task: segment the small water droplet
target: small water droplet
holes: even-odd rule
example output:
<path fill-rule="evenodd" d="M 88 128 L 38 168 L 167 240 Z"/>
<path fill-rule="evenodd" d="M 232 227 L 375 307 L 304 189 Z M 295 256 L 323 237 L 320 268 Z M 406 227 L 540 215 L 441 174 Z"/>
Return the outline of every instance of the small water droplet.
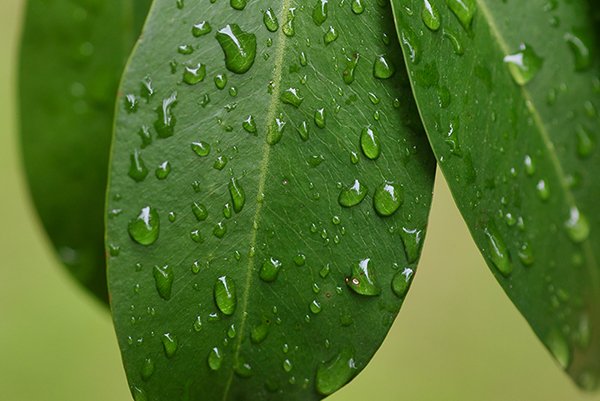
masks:
<path fill-rule="evenodd" d="M 284 371 L 289 373 L 293 368 L 293 364 L 289 359 L 285 359 L 282 366 L 284 370 Z"/>
<path fill-rule="evenodd" d="M 246 7 L 247 3 L 247 0 L 230 0 L 230 6 L 236 10 L 242 10 Z"/>
<path fill-rule="evenodd" d="M 237 213 L 241 212 L 245 204 L 246 197 L 245 196 L 245 192 L 241 186 L 236 178 L 232 177 L 229 184 L 229 190 L 232 201 L 234 211 Z"/>
<path fill-rule="evenodd" d="M 310 311 L 314 314 L 318 314 L 321 312 L 322 308 L 321 304 L 316 299 L 312 301 L 309 306 Z"/>
<path fill-rule="evenodd" d="M 537 193 L 541 200 L 546 201 L 550 198 L 550 190 L 548 186 L 545 181 L 545 180 L 541 179 L 543 180 L 539 180 L 536 186 Z"/>
<path fill-rule="evenodd" d="M 148 175 L 148 170 L 143 160 L 139 150 L 136 149 L 131 153 L 130 158 L 130 166 L 128 174 L 134 181 L 139 182 L 143 181 Z"/>
<path fill-rule="evenodd" d="M 286 23 L 284 24 L 282 29 L 285 35 L 289 37 L 293 37 L 295 34 L 294 19 L 295 21 L 295 8 L 288 9 L 288 10 Z"/>
<path fill-rule="evenodd" d="M 418 258 L 422 245 L 424 234 L 424 230 L 413 228 L 408 228 L 404 227 L 400 230 L 400 234 L 404 247 L 408 262 L 411 263 L 415 262 Z"/>
<path fill-rule="evenodd" d="M 192 30 L 192 34 L 194 37 L 198 37 L 203 36 L 211 32 L 212 28 L 210 24 L 206 21 L 202 21 L 198 23 L 193 25 Z"/>
<path fill-rule="evenodd" d="M 227 227 L 223 221 L 216 223 L 213 229 L 213 235 L 218 238 L 220 239 L 224 237 L 227 232 Z"/>
<path fill-rule="evenodd" d="M 338 200 L 339 204 L 344 207 L 351 207 L 359 204 L 365 197 L 368 191 L 365 185 L 364 185 L 357 179 L 355 179 L 354 183 L 350 186 L 342 189 L 339 195 Z"/>
<path fill-rule="evenodd" d="M 198 64 L 194 66 L 185 66 L 183 74 L 183 80 L 186 84 L 191 85 L 195 85 L 205 80 L 206 74 L 206 65 L 202 64 Z"/>
<path fill-rule="evenodd" d="M 592 64 L 592 57 L 589 48 L 587 35 L 577 32 L 569 32 L 564 35 L 564 39 L 568 45 L 572 53 L 574 58 L 575 68 L 576 71 L 583 71 L 589 68 Z"/>
<path fill-rule="evenodd" d="M 490 226 L 484 230 L 486 236 L 488 241 L 488 254 L 493 264 L 503 276 L 508 277 L 512 272 L 513 268 L 507 248 L 504 242 L 494 229 Z"/>
<path fill-rule="evenodd" d="M 220 369 L 222 364 L 223 358 L 220 349 L 217 347 L 213 347 L 210 351 L 208 357 L 208 364 L 210 369 L 214 371 L 216 371 Z"/>
<path fill-rule="evenodd" d="M 163 347 L 166 357 L 170 359 L 170 358 L 174 357 L 177 351 L 178 347 L 178 342 L 175 336 L 170 333 L 164 333 L 161 339 L 162 341 Z"/>
<path fill-rule="evenodd" d="M 350 84 L 354 82 L 355 76 L 354 76 L 356 68 L 360 59 L 360 56 L 358 52 L 355 52 L 351 58 L 347 58 L 346 67 L 342 74 L 343 79 L 346 84 Z"/>
<path fill-rule="evenodd" d="M 596 146 L 595 140 L 593 138 L 591 133 L 587 129 L 582 126 L 579 126 L 576 132 L 577 140 L 577 152 L 580 157 L 585 158 L 592 154 Z"/>
<path fill-rule="evenodd" d="M 202 204 L 198 202 L 194 202 L 191 207 L 194 215 L 199 222 L 206 220 L 208 216 L 208 212 L 206 207 Z"/>
<path fill-rule="evenodd" d="M 333 42 L 337 39 L 339 35 L 336 30 L 333 26 L 330 26 L 325 33 L 323 37 L 324 44 L 327 45 L 331 44 Z"/>
<path fill-rule="evenodd" d="M 148 206 L 143 208 L 142 208 L 138 216 L 130 221 L 128 227 L 128 231 L 131 238 L 139 244 L 147 246 L 153 244 L 158 239 L 160 227 L 160 222 L 158 212 L 153 207 Z"/>
<path fill-rule="evenodd" d="M 155 368 L 155 364 L 152 358 L 148 356 L 144 360 L 142 364 L 141 372 L 141 376 L 144 381 L 148 381 L 154 373 Z"/>
<path fill-rule="evenodd" d="M 326 113 L 325 108 L 320 108 L 315 111 L 314 117 L 314 121 L 317 127 L 322 128 L 320 129 L 325 128 L 326 124 Z"/>
<path fill-rule="evenodd" d="M 392 182 L 385 182 L 376 189 L 373 200 L 373 204 L 376 211 L 380 216 L 389 216 L 396 212 L 404 201 L 404 194 L 401 186 Z"/>
<path fill-rule="evenodd" d="M 155 175 L 157 179 L 162 180 L 166 179 L 169 175 L 171 171 L 171 166 L 169 162 L 165 161 L 158 166 L 155 171 Z"/>
<path fill-rule="evenodd" d="M 282 263 L 277 259 L 272 257 L 265 261 L 262 266 L 259 274 L 261 279 L 266 282 L 271 282 L 275 281 L 277 277 L 282 266 Z"/>
<path fill-rule="evenodd" d="M 352 0 L 351 7 L 352 10 L 354 14 L 359 15 L 363 13 L 364 11 L 364 7 L 363 0 Z"/>
<path fill-rule="evenodd" d="M 168 98 L 163 99 L 162 106 L 156 109 L 157 115 L 157 119 L 154 123 L 154 126 L 159 137 L 162 138 L 166 138 L 171 136 L 174 134 L 174 130 L 176 123 L 176 119 L 172 112 L 172 108 L 177 104 L 177 93 L 173 92 Z"/>
<path fill-rule="evenodd" d="M 368 158 L 372 160 L 376 159 L 380 156 L 381 152 L 381 145 L 378 132 L 374 127 L 368 126 L 362 130 L 360 138 L 360 143 L 363 154 Z"/>
<path fill-rule="evenodd" d="M 269 332 L 269 324 L 265 318 L 262 322 L 252 327 L 251 330 L 250 336 L 252 343 L 257 344 L 261 343 L 265 340 Z"/>
<path fill-rule="evenodd" d="M 281 94 L 280 98 L 283 103 L 291 105 L 297 108 L 299 107 L 304 99 L 304 97 L 302 96 L 297 88 L 295 88 L 291 87 L 287 89 Z"/>
<path fill-rule="evenodd" d="M 197 142 L 193 142 L 191 145 L 192 150 L 199 156 L 201 157 L 205 157 L 209 155 L 211 150 L 211 148 L 209 144 L 205 142 L 201 141 Z"/>
<path fill-rule="evenodd" d="M 409 288 L 410 284 L 414 271 L 409 268 L 404 268 L 403 271 L 396 273 L 392 280 L 391 286 L 394 293 L 400 298 L 404 298 Z"/>
<path fill-rule="evenodd" d="M 557 329 L 553 329 L 550 333 L 546 339 L 546 343 L 549 349 L 555 358 L 563 369 L 567 369 L 569 367 L 571 360 L 571 351 L 568 343 L 564 336 Z"/>
<path fill-rule="evenodd" d="M 320 363 L 317 369 L 315 382 L 316 390 L 322 395 L 330 395 L 342 387 L 352 379 L 357 372 L 354 359 L 354 353 L 352 350 L 345 348 L 331 360 Z"/>

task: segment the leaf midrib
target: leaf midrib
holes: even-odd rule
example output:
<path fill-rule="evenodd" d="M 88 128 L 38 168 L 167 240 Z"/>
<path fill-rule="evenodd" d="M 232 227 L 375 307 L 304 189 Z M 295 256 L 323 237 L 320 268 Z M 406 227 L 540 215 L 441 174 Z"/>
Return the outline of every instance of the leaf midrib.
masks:
<path fill-rule="evenodd" d="M 275 49 L 274 63 L 275 67 L 273 74 L 273 89 L 263 126 L 268 130 L 270 125 L 269 124 L 275 117 L 276 112 L 280 103 L 279 96 L 282 77 L 283 65 L 283 60 L 285 53 L 285 35 L 283 32 L 283 26 L 280 26 L 277 32 L 277 45 Z M 242 295 L 240 299 L 240 309 L 245 312 L 248 306 L 251 284 L 253 280 L 254 276 L 253 272 L 255 263 L 255 257 L 249 257 L 245 280 Z M 263 156 L 259 168 L 259 172 L 258 195 L 262 194 L 264 191 L 270 158 L 271 146 L 264 140 L 262 151 Z M 253 220 L 252 231 L 249 244 L 251 248 L 255 246 L 257 242 L 258 227 L 264 202 L 257 202 Z M 233 364 L 237 362 L 243 338 L 248 314 L 246 313 L 241 313 L 239 332 L 234 348 L 234 353 Z M 234 374 L 234 367 L 232 367 L 225 388 L 222 400 L 227 401 L 230 389 Z M 285 12 L 290 6 L 291 0 L 283 0 L 281 8 L 278 16 L 280 22 L 284 22 Z"/>
<path fill-rule="evenodd" d="M 555 150 L 554 145 L 550 138 L 548 130 L 543 122 L 537 107 L 530 93 L 525 86 L 521 85 L 520 90 L 527 103 L 531 105 L 529 109 L 538 132 L 548 152 L 550 159 L 560 183 L 560 189 L 563 191 L 570 208 L 574 207 L 578 209 L 575 198 L 568 186 L 565 173 Z M 598 266 L 592 246 L 588 237 L 581 245 L 588 261 L 586 265 L 589 274 L 592 280 L 592 288 L 595 298 L 600 298 L 600 277 L 598 271 Z M 485 0 L 476 0 L 481 11 L 489 27 L 491 36 L 494 38 L 504 55 L 510 54 L 510 49 L 499 29 L 491 13 Z"/>

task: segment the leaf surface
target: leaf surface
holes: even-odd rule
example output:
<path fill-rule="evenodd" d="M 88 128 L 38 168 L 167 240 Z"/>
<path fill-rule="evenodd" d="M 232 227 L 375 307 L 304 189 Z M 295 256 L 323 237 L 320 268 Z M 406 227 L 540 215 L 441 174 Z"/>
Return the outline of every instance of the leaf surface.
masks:
<path fill-rule="evenodd" d="M 19 84 L 21 139 L 23 156 L 29 187 L 40 219 L 61 259 L 73 276 L 102 300 L 107 301 L 106 270 L 104 251 L 104 225 L 103 221 L 108 162 L 116 92 L 123 67 L 140 30 L 150 4 L 150 0 L 83 0 L 61 1 L 31 0 L 27 3 L 21 47 Z"/>
<path fill-rule="evenodd" d="M 416 267 L 429 211 L 434 172 L 434 160 L 414 106 L 395 35 L 389 4 L 279 1 L 185 2 L 156 0 L 122 84 L 109 184 L 108 243 L 120 246 L 120 254 L 109 259 L 109 285 L 116 328 L 131 389 L 136 400 L 306 400 L 322 398 L 344 385 L 367 363 L 381 343 L 399 309 Z M 138 111 L 130 114 L 125 109 L 127 95 L 140 98 Z"/>
<path fill-rule="evenodd" d="M 436 157 L 475 240 L 500 284 L 557 360 L 581 387 L 591 389 L 598 386 L 600 374 L 600 216 L 598 212 L 600 154 L 598 150 L 600 91 L 598 44 L 589 4 L 584 0 L 565 2 L 540 0 L 522 1 L 461 0 L 393 1 L 394 13 L 417 103 Z"/>

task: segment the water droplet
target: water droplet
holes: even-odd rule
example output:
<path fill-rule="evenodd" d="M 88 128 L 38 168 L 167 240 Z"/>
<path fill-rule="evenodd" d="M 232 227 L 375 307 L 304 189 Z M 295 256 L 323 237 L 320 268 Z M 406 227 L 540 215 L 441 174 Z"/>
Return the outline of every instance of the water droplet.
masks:
<path fill-rule="evenodd" d="M 392 77 L 395 72 L 395 68 L 393 64 L 390 59 L 389 59 L 384 55 L 380 55 L 376 57 L 373 67 L 373 77 L 380 79 L 388 79 Z"/>
<path fill-rule="evenodd" d="M 172 268 L 168 264 L 163 266 L 155 266 L 153 270 L 153 274 L 155 282 L 156 288 L 160 296 L 165 300 L 170 300 L 172 291 L 172 286 L 174 279 L 174 273 Z"/>
<path fill-rule="evenodd" d="M 200 315 L 198 315 L 194 321 L 193 326 L 193 327 L 196 332 L 200 332 L 202 329 L 202 320 Z"/>
<path fill-rule="evenodd" d="M 535 261 L 535 259 L 533 253 L 529 244 L 527 243 L 523 243 L 520 247 L 518 254 L 519 258 L 523 264 L 523 265 L 528 267 L 533 265 Z"/>
<path fill-rule="evenodd" d="M 380 156 L 381 150 L 381 144 L 379 139 L 379 135 L 376 129 L 372 126 L 368 126 L 362 130 L 360 141 L 361 148 L 364 155 L 368 158 L 372 160 L 376 159 Z"/>
<path fill-rule="evenodd" d="M 237 301 L 235 285 L 232 279 L 226 276 L 221 276 L 223 277 L 219 277 L 214 287 L 214 295 L 217 306 L 222 313 L 229 316 L 233 314 L 235 310 Z"/>
<path fill-rule="evenodd" d="M 576 133 L 577 137 L 577 151 L 579 156 L 583 158 L 590 156 L 593 152 L 595 148 L 596 144 L 591 134 L 587 129 L 582 126 L 579 126 Z"/>
<path fill-rule="evenodd" d="M 324 266 L 323 267 L 319 272 L 320 277 L 324 279 L 329 275 L 330 271 L 330 265 L 328 264 Z"/>
<path fill-rule="evenodd" d="M 192 26 L 192 34 L 194 37 L 198 37 L 203 36 L 211 32 L 212 28 L 210 24 L 206 21 L 202 21 Z"/>
<path fill-rule="evenodd" d="M 546 339 L 546 343 L 549 349 L 555 358 L 563 369 L 567 369 L 569 367 L 571 359 L 571 353 L 568 342 L 565 338 L 558 330 L 554 329 L 550 333 Z"/>
<path fill-rule="evenodd" d="M 358 294 L 368 296 L 375 296 L 381 294 L 381 289 L 378 284 L 375 275 L 370 259 L 366 258 L 353 265 L 352 270 L 352 275 L 345 280 L 348 287 Z"/>
<path fill-rule="evenodd" d="M 267 282 L 271 282 L 275 281 L 278 275 L 281 268 L 282 264 L 278 259 L 271 257 L 270 259 L 265 261 L 262 266 L 260 272 L 260 277 L 263 281 Z"/>
<path fill-rule="evenodd" d="M 303 141 L 307 141 L 309 138 L 309 130 L 308 125 L 306 121 L 302 121 L 299 125 L 298 128 L 298 132 L 300 136 Z"/>
<path fill-rule="evenodd" d="M 355 52 L 352 56 L 351 58 L 347 58 L 347 61 L 345 70 L 344 70 L 342 75 L 343 79 L 346 84 L 350 84 L 354 82 L 355 76 L 354 76 L 356 68 L 358 64 L 360 57 L 359 53 Z"/>
<path fill-rule="evenodd" d="M 155 171 L 155 175 L 157 179 L 162 180 L 166 179 L 169 175 L 171 171 L 171 166 L 169 162 L 165 161 L 158 166 Z"/>
<path fill-rule="evenodd" d="M 183 74 L 183 80 L 186 84 L 191 85 L 195 85 L 205 80 L 206 72 L 206 66 L 203 64 L 198 64 L 195 66 L 185 66 Z"/>
<path fill-rule="evenodd" d="M 325 108 L 320 108 L 315 111 L 314 117 L 314 121 L 318 128 L 325 128 L 326 124 L 326 113 Z"/>
<path fill-rule="evenodd" d="M 408 262 L 411 263 L 415 262 L 418 258 L 422 245 L 424 231 L 422 230 L 403 227 L 400 231 L 400 234 L 404 247 Z"/>
<path fill-rule="evenodd" d="M 210 350 L 208 357 L 208 364 L 210 369 L 214 371 L 215 371 L 219 370 L 222 364 L 222 362 L 223 358 L 220 349 L 217 347 L 215 347 Z"/>
<path fill-rule="evenodd" d="M 293 37 L 295 34 L 294 22 L 295 18 L 295 8 L 290 8 L 288 10 L 286 23 L 284 25 L 282 29 L 285 35 L 289 37 Z"/>
<path fill-rule="evenodd" d="M 230 6 L 235 9 L 238 10 L 242 10 L 246 7 L 247 3 L 247 0 L 230 0 Z"/>
<path fill-rule="evenodd" d="M 243 121 L 242 125 L 243 129 L 247 132 L 251 134 L 256 134 L 257 132 L 257 126 L 255 122 L 254 118 L 251 114 Z"/>
<path fill-rule="evenodd" d="M 445 0 L 448 6 L 458 19 L 462 26 L 467 30 L 469 30 L 476 10 L 475 4 L 475 0 Z"/>
<path fill-rule="evenodd" d="M 503 276 L 508 277 L 512 272 L 513 268 L 507 248 L 503 240 L 492 227 L 487 227 L 484 231 L 488 241 L 488 254 L 493 264 Z"/>
<path fill-rule="evenodd" d="M 588 41 L 585 35 L 579 33 L 572 32 L 574 33 L 567 33 L 564 35 L 564 39 L 567 43 L 572 53 L 574 58 L 575 68 L 576 71 L 582 71 L 588 69 L 592 63 L 592 59 L 588 44 L 586 42 Z"/>
<path fill-rule="evenodd" d="M 263 320 L 260 324 L 254 325 L 251 329 L 251 339 L 252 343 L 257 344 L 263 342 L 266 338 L 269 332 L 269 325 L 266 320 L 267 319 L 263 319 Z"/>
<path fill-rule="evenodd" d="M 280 141 L 283 136 L 284 131 L 287 124 L 283 119 L 283 115 L 281 114 L 277 117 L 276 117 L 268 127 L 266 140 L 269 145 L 275 145 Z"/>
<path fill-rule="evenodd" d="M 170 333 L 164 333 L 161 339 L 163 346 L 164 351 L 167 358 L 172 358 L 176 354 L 178 347 L 178 342 L 176 338 Z"/>
<path fill-rule="evenodd" d="M 363 0 L 352 0 L 351 7 L 352 10 L 354 14 L 359 15 L 363 13 L 364 11 L 364 7 Z"/>
<path fill-rule="evenodd" d="M 577 207 L 573 206 L 570 211 L 569 219 L 565 222 L 565 226 L 568 235 L 571 240 L 576 243 L 581 243 L 587 240 L 589 236 L 590 231 L 590 227 L 589 222 L 585 215 L 582 214 Z"/>
<path fill-rule="evenodd" d="M 134 181 L 139 182 L 144 180 L 148 174 L 148 170 L 141 156 L 140 151 L 136 149 L 131 153 L 130 158 L 130 166 L 128 174 Z"/>
<path fill-rule="evenodd" d="M 192 149 L 197 155 L 201 157 L 205 157 L 209 155 L 211 150 L 211 148 L 209 144 L 205 142 L 201 141 L 197 142 L 195 142 L 190 145 Z"/>
<path fill-rule="evenodd" d="M 252 367 L 249 363 L 245 361 L 240 357 L 240 359 L 236 361 L 235 365 L 234 366 L 234 371 L 239 377 L 246 378 L 251 377 L 252 373 Z"/>
<path fill-rule="evenodd" d="M 531 156 L 527 155 L 526 155 L 524 159 L 525 170 L 527 175 L 530 176 L 532 176 L 535 172 L 536 169 L 535 164 Z"/>
<path fill-rule="evenodd" d="M 229 186 L 229 190 L 232 201 L 234 211 L 237 213 L 241 212 L 245 204 L 245 192 L 237 180 L 237 179 L 232 177 Z"/>
<path fill-rule="evenodd" d="M 218 31 L 216 37 L 223 50 L 225 57 L 225 62 L 227 69 L 238 74 L 242 74 L 248 71 L 252 66 L 254 62 L 256 54 L 256 35 L 242 31 L 238 25 L 234 24 L 230 24 Z"/>
<path fill-rule="evenodd" d="M 268 8 L 265 12 L 264 10 L 263 18 L 263 22 L 268 31 L 272 32 L 276 32 L 278 30 L 279 26 L 278 20 L 276 15 L 272 8 Z"/>
<path fill-rule="evenodd" d="M 330 395 L 339 389 L 352 379 L 357 372 L 354 359 L 354 353 L 349 349 L 343 349 L 341 352 L 329 361 L 320 363 L 317 369 L 315 385 L 316 385 L 316 390 L 322 395 Z"/>
<path fill-rule="evenodd" d="M 224 237 L 227 232 L 227 228 L 224 222 L 223 221 L 216 223 L 213 229 L 213 235 L 218 238 L 220 239 Z"/>
<path fill-rule="evenodd" d="M 281 94 L 280 98 L 283 103 L 291 105 L 297 108 L 299 107 L 304 99 L 304 97 L 300 95 L 299 89 L 291 87 L 287 89 Z"/>
<path fill-rule="evenodd" d="M 177 50 L 178 52 L 179 53 L 183 55 L 189 55 L 193 53 L 194 49 L 191 45 L 187 44 L 182 45 L 178 46 Z"/>
<path fill-rule="evenodd" d="M 337 39 L 339 35 L 335 29 L 334 27 L 330 26 L 325 33 L 323 37 L 324 44 L 327 45 L 331 44 L 333 42 Z"/>
<path fill-rule="evenodd" d="M 545 180 L 541 179 L 543 180 L 539 180 L 536 186 L 537 193 L 541 200 L 546 201 L 550 198 L 550 190 L 548 186 L 545 181 Z"/>
<path fill-rule="evenodd" d="M 284 371 L 289 373 L 293 368 L 293 364 L 289 359 L 285 359 L 282 366 L 284 370 Z"/>
<path fill-rule="evenodd" d="M 150 98 L 154 95 L 155 91 L 152 82 L 151 78 L 147 76 L 141 82 L 141 96 L 147 100 L 145 101 L 149 101 Z"/>
<path fill-rule="evenodd" d="M 141 376 L 144 381 L 148 381 L 150 379 L 154 372 L 155 368 L 155 364 L 152 358 L 148 356 L 144 360 L 142 364 L 141 372 Z"/>
<path fill-rule="evenodd" d="M 309 306 L 310 311 L 314 314 L 317 314 L 321 312 L 322 308 L 321 304 L 316 299 L 312 301 Z"/>
<path fill-rule="evenodd" d="M 134 401 L 148 401 L 148 399 L 145 391 L 142 389 L 136 386 L 131 386 L 131 391 Z"/>
<path fill-rule="evenodd" d="M 318 26 L 322 25 L 326 20 L 328 16 L 328 0 L 317 0 L 315 5 L 313 9 L 312 16 L 313 22 Z"/>
<path fill-rule="evenodd" d="M 222 156 L 218 156 L 213 165 L 213 169 L 214 168 L 220 171 L 224 169 L 227 164 L 229 160 L 227 157 L 228 156 L 220 155 Z"/>
<path fill-rule="evenodd" d="M 414 271 L 409 268 L 405 268 L 403 271 L 396 273 L 392 280 L 391 287 L 392 285 L 392 290 L 398 297 L 403 298 L 406 294 L 409 288 L 410 284 Z"/>
<path fill-rule="evenodd" d="M 339 195 L 338 200 L 339 204 L 344 207 L 351 207 L 359 204 L 365 197 L 368 191 L 365 185 L 364 185 L 357 179 L 355 179 L 354 183 L 350 186 L 342 189 Z"/>
<path fill-rule="evenodd" d="M 173 92 L 168 98 L 163 99 L 162 106 L 156 109 L 157 115 L 157 120 L 153 123 L 159 137 L 162 138 L 166 138 L 172 136 L 174 133 L 174 128 L 176 123 L 176 119 L 172 113 L 172 109 L 177 103 L 177 93 Z"/>
<path fill-rule="evenodd" d="M 133 94 L 127 94 L 125 97 L 125 108 L 128 113 L 133 113 L 137 111 L 138 105 L 138 101 L 137 97 Z"/>
<path fill-rule="evenodd" d="M 464 48 L 461 41 L 458 38 L 455 34 L 447 30 L 443 30 L 443 36 L 449 40 L 453 48 L 454 53 L 459 56 L 464 54 Z"/>
<path fill-rule="evenodd" d="M 389 216 L 396 212 L 404 201 L 404 197 L 403 190 L 401 186 L 392 182 L 385 182 L 376 189 L 373 200 L 374 207 L 377 213 L 381 216 Z"/>
<path fill-rule="evenodd" d="M 441 22 L 440 16 L 438 11 L 436 7 L 431 4 L 429 0 L 424 0 L 423 8 L 421 15 L 423 23 L 432 31 L 436 31 L 440 28 Z"/>
<path fill-rule="evenodd" d="M 520 85 L 525 85 L 535 77 L 542 66 L 544 60 L 536 54 L 531 47 L 524 43 L 519 46 L 519 51 L 513 54 L 504 57 L 504 61 L 507 65 L 512 76 L 516 83 Z"/>
<path fill-rule="evenodd" d="M 128 227 L 128 231 L 131 238 L 139 244 L 148 246 L 154 243 L 158 239 L 160 227 L 160 224 L 158 212 L 153 207 L 148 206 L 143 208 L 142 208 L 138 216 L 130 221 Z"/>
<path fill-rule="evenodd" d="M 194 215 L 199 222 L 202 221 L 206 220 L 208 216 L 208 212 L 206 207 L 202 204 L 198 202 L 194 202 L 191 207 Z"/>

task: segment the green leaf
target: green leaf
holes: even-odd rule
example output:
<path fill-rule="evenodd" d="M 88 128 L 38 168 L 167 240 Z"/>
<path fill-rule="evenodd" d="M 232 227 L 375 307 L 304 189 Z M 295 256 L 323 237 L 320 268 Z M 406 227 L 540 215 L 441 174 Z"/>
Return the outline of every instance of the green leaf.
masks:
<path fill-rule="evenodd" d="M 365 366 L 382 341 L 400 307 L 416 267 L 427 220 L 434 175 L 434 161 L 416 112 L 394 31 L 389 4 L 277 1 L 185 2 L 159 0 L 155 2 L 140 42 L 126 71 L 120 93 L 109 189 L 109 210 L 122 210 L 122 214 L 108 216 L 108 243 L 120 246 L 120 254 L 109 259 L 109 284 L 115 324 L 130 385 L 136 400 L 229 400 L 250 398 L 260 400 L 308 400 L 321 398 L 340 388 Z M 136 113 L 125 110 L 125 96 L 143 97 Z M 139 132 L 150 133 L 141 140 Z"/>
<path fill-rule="evenodd" d="M 121 72 L 147 12 L 150 0 L 98 0 L 56 1 L 30 0 L 27 4 L 22 41 L 19 78 L 21 142 L 28 183 L 37 211 L 46 230 L 61 259 L 73 276 L 103 301 L 107 301 L 106 273 L 103 220 L 108 160 L 116 92 Z M 119 249 L 115 248 L 110 251 L 116 254 Z"/>
<path fill-rule="evenodd" d="M 600 89 L 598 45 L 586 0 L 562 2 L 544 0 L 516 1 L 454 0 L 392 1 L 394 13 L 418 106 L 436 157 L 475 240 L 500 284 L 557 360 L 581 387 L 592 389 L 600 384 L 600 216 L 598 212 L 600 152 L 596 147 L 600 130 Z"/>

